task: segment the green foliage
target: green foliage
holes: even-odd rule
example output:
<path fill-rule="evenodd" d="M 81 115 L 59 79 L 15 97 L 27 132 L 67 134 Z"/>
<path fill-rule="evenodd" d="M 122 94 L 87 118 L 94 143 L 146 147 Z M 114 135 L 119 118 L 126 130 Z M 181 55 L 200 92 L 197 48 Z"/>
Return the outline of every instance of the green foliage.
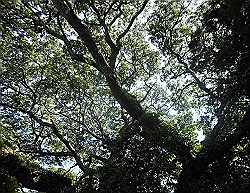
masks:
<path fill-rule="evenodd" d="M 0 168 L 0 192 L 3 193 L 1 192 L 10 193 L 16 193 L 18 188 L 19 188 L 19 184 L 17 180 L 16 181 L 15 177 L 8 175 L 8 173 L 7 173 Z"/>
<path fill-rule="evenodd" d="M 52 171 L 55 179 L 66 179 L 67 184 L 71 184 L 66 176 L 71 179 L 74 185 L 68 192 L 132 192 L 136 193 L 149 192 L 191 192 L 195 186 L 197 192 L 245 192 L 249 185 L 249 136 L 245 130 L 249 125 L 246 118 L 249 106 L 249 28 L 249 0 L 223 0 L 201 1 L 183 0 L 158 0 L 147 4 L 143 1 L 87 1 L 83 0 L 69 1 L 16 1 L 0 2 L 0 41 L 1 97 L 0 149 L 4 146 L 12 147 L 12 153 L 25 159 L 28 170 L 36 172 L 44 170 L 39 165 Z M 0 165 L 0 187 L 14 193 L 19 185 L 15 177 L 2 170 Z M 197 140 L 197 130 L 204 132 L 206 138 L 202 143 Z M 144 109 L 135 117 L 127 108 Z M 43 179 L 46 183 L 54 179 Z M 46 189 L 45 185 L 41 183 L 41 189 Z"/>
<path fill-rule="evenodd" d="M 111 153 L 110 162 L 102 168 L 100 182 L 100 192 L 123 192 L 132 191 L 141 192 L 145 189 L 154 192 L 165 192 L 171 190 L 174 184 L 173 180 L 179 174 L 180 170 L 179 162 L 174 155 L 164 150 L 164 148 L 155 144 L 155 139 L 160 140 L 159 135 L 154 131 L 146 131 L 154 121 L 158 123 L 159 121 L 155 118 L 149 115 L 145 115 L 143 119 L 145 126 L 136 134 L 130 136 L 125 139 L 124 138 L 117 141 L 118 145 L 114 146 L 119 148 L 112 149 Z M 140 127 L 137 123 L 131 127 Z M 156 130 L 156 127 L 153 128 Z M 164 180 L 164 183 L 161 181 Z"/>

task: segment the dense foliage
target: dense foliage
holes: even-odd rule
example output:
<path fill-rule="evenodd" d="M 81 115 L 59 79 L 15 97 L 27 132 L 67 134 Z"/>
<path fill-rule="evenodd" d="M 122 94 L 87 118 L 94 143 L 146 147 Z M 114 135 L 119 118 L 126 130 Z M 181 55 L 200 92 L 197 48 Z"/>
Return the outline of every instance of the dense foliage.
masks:
<path fill-rule="evenodd" d="M 39 0 L 4 1 L 0 0 L 0 31 L 1 103 L 0 148 L 0 192 L 8 192 L 37 191 L 51 193 L 81 192 L 102 193 L 156 193 L 246 192 L 249 188 L 249 138 L 250 116 L 249 108 L 250 62 L 250 2 L 246 0 L 210 0 L 206 1 L 182 0 L 131 1 Z M 199 138 L 197 132 L 204 134 L 204 140 Z"/>

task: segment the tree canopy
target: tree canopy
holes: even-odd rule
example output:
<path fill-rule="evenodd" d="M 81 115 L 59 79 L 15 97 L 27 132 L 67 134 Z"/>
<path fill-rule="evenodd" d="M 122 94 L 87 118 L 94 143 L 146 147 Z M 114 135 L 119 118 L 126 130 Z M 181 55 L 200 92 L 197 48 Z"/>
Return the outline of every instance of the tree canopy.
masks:
<path fill-rule="evenodd" d="M 250 113 L 249 109 L 250 89 L 250 0 L 154 0 L 107 1 L 65 0 L 16 0 L 8 1 L 0 0 L 0 22 L 1 112 L 0 137 L 0 192 L 11 192 L 34 191 L 52 193 L 174 193 L 231 192 L 248 192 L 250 179 L 249 144 Z M 198 139 L 198 132 L 204 134 L 204 139 Z"/>

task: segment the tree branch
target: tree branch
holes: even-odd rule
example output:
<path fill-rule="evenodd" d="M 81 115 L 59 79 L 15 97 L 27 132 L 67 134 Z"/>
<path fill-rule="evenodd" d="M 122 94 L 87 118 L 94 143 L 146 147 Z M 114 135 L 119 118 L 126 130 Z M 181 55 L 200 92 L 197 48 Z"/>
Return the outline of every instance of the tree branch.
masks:
<path fill-rule="evenodd" d="M 33 164 L 33 165 L 22 160 L 17 156 L 7 152 L 3 149 L 5 148 L 3 146 L 0 150 L 0 162 L 1 168 L 9 174 L 9 175 L 14 176 L 23 187 L 43 192 L 50 193 L 57 193 L 66 192 L 73 189 L 72 183 L 70 179 L 57 173 L 51 172 L 53 171 L 46 170 L 38 166 Z M 32 165 L 32 167 L 29 166 Z"/>
<path fill-rule="evenodd" d="M 183 166 L 183 169 L 179 177 L 178 182 L 178 186 L 176 192 L 177 193 L 196 192 L 195 185 L 200 182 L 199 181 L 201 177 L 205 172 L 209 164 L 211 164 L 217 160 L 219 160 L 222 158 L 235 146 L 245 137 L 249 139 L 250 135 L 250 130 L 249 132 L 250 124 L 250 110 L 248 110 L 245 114 L 239 125 L 232 134 L 225 139 L 225 140 L 218 144 L 218 143 L 208 147 L 205 146 L 199 153 L 196 158 L 191 159 L 190 162 Z"/>
<path fill-rule="evenodd" d="M 98 9 L 95 7 L 94 2 L 90 3 L 89 3 L 91 8 L 94 10 L 97 16 L 98 20 L 103 28 L 104 28 L 105 38 L 106 41 L 111 49 L 111 53 L 109 63 L 110 68 L 113 70 L 114 70 L 115 66 L 116 59 L 120 49 L 120 45 L 116 46 L 111 37 L 109 33 L 108 27 L 107 26 L 105 22 L 105 18 L 103 19 L 102 20 L 101 15 Z"/>
<path fill-rule="evenodd" d="M 205 147 L 206 146 L 212 145 L 214 141 L 219 134 L 219 133 L 225 122 L 225 117 L 229 110 L 230 106 L 228 101 L 223 103 L 222 103 L 220 107 L 218 109 L 216 113 L 216 117 L 218 118 L 217 124 L 214 127 L 212 131 L 208 137 L 204 139 L 205 140 L 201 142 L 203 143 Z"/>
<path fill-rule="evenodd" d="M 105 60 L 103 56 L 99 51 L 99 50 L 92 37 L 89 30 L 74 13 L 64 2 L 65 1 L 53 0 L 54 5 L 55 5 L 61 14 L 78 34 L 84 42 L 86 46 L 96 62 L 91 65 L 94 67 L 102 73 L 103 73 L 115 98 L 126 111 L 133 117 L 137 119 L 139 119 L 143 113 L 142 108 L 140 104 L 135 98 L 135 97 L 123 90 L 117 82 L 117 81 L 112 70 Z"/>
<path fill-rule="evenodd" d="M 183 61 L 180 55 L 181 54 L 176 53 L 172 48 L 169 48 L 169 51 L 176 56 L 177 59 L 180 64 L 182 64 L 185 68 L 187 73 L 189 73 L 193 78 L 196 82 L 199 88 L 208 94 L 213 98 L 216 98 L 220 100 L 211 90 L 207 88 L 205 84 L 200 80 L 192 70 L 190 70 L 187 63 Z"/>
<path fill-rule="evenodd" d="M 133 24 L 135 20 L 139 15 L 145 8 L 149 0 L 145 0 L 142 5 L 142 6 L 136 13 L 132 18 L 127 27 L 122 34 L 119 35 L 116 41 L 117 46 L 118 45 L 120 44 L 120 40 L 128 33 Z"/>
<path fill-rule="evenodd" d="M 43 151 L 39 150 L 40 151 L 21 151 L 22 153 L 33 154 L 34 154 L 33 157 L 37 157 L 50 156 L 61 157 L 65 157 L 69 156 L 71 157 L 74 155 L 70 152 L 55 152 L 45 151 L 47 152 Z"/>
<path fill-rule="evenodd" d="M 19 107 L 15 107 L 7 104 L 5 103 L 0 102 L 0 105 L 3 106 L 13 109 L 15 109 L 19 111 L 28 115 L 29 115 L 30 118 L 34 120 L 42 126 L 48 127 L 52 129 L 53 134 L 55 134 L 60 141 L 65 145 L 72 154 L 72 155 L 77 163 L 79 167 L 84 173 L 88 174 L 92 174 L 93 171 L 90 169 L 85 167 L 82 161 L 80 156 L 71 145 L 68 140 L 67 140 L 59 133 L 58 129 L 53 122 L 51 123 L 45 121 L 37 117 L 33 112 L 29 111 L 27 111 Z"/>
<path fill-rule="evenodd" d="M 81 21 L 70 8 L 64 2 L 66 1 L 53 0 L 54 4 L 61 14 L 68 22 L 78 34 L 84 42 L 86 46 L 96 62 L 92 64 L 95 68 L 101 72 L 106 76 L 113 76 L 113 73 L 101 53 L 100 53 L 98 48 L 95 42 L 90 34 L 92 34 L 91 33 L 87 27 Z"/>
<path fill-rule="evenodd" d="M 230 135 L 223 141 L 216 145 L 211 146 L 207 147 L 205 145 L 205 147 L 197 158 L 199 159 L 203 159 L 208 163 L 212 163 L 212 162 L 221 158 L 224 157 L 227 152 L 235 146 L 245 137 L 249 139 L 250 137 L 250 129 L 249 131 L 250 125 L 250 111 L 248 108 L 248 110 L 245 114 L 240 123 L 233 133 Z"/>

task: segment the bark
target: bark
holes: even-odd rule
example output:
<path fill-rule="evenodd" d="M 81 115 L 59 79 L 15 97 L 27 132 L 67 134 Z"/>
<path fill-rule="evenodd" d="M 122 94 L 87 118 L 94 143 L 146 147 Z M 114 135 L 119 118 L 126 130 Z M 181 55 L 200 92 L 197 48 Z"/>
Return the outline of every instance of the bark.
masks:
<path fill-rule="evenodd" d="M 143 109 L 140 104 L 133 95 L 130 94 L 122 89 L 119 85 L 114 77 L 106 77 L 106 79 L 111 90 L 113 95 L 121 106 L 125 109 L 126 109 L 129 114 L 134 118 L 138 120 L 142 117 L 143 111 Z"/>
<path fill-rule="evenodd" d="M 53 0 L 54 5 L 58 9 L 61 14 L 68 22 L 78 34 L 84 42 L 95 61 L 96 62 L 91 65 L 94 67 L 104 75 L 114 96 L 119 103 L 133 118 L 138 119 L 140 118 L 143 112 L 142 108 L 140 104 L 133 96 L 122 89 L 116 80 L 114 73 L 112 69 L 103 56 L 99 51 L 99 50 L 88 28 L 81 21 L 75 14 L 73 10 L 66 4 L 62 1 L 57 0 Z"/>
<path fill-rule="evenodd" d="M 23 187 L 43 192 L 49 193 L 53 193 L 72 192 L 73 188 L 72 184 L 70 179 L 66 177 L 51 171 L 46 170 L 36 165 L 32 164 L 30 164 L 24 161 L 17 156 L 7 151 L 2 146 L 0 153 L 0 166 L 3 171 L 4 171 L 9 175 L 14 176 Z"/>
<path fill-rule="evenodd" d="M 121 106 L 123 108 L 135 119 L 139 121 L 144 127 L 150 126 L 151 131 L 145 132 L 145 137 L 150 136 L 159 125 L 159 119 L 154 125 L 154 122 L 149 123 L 148 120 L 143 120 L 144 111 L 142 107 L 136 97 L 132 95 L 125 90 L 123 90 L 117 81 L 115 77 L 114 73 L 112 69 L 103 56 L 100 52 L 87 26 L 84 25 L 81 21 L 75 14 L 71 7 L 62 1 L 57 0 L 53 0 L 54 5 L 71 26 L 78 34 L 85 44 L 95 61 L 95 63 L 90 65 L 94 67 L 104 75 L 114 97 Z M 186 159 L 190 159 L 191 155 L 188 147 L 182 139 L 178 137 L 178 133 L 167 132 L 163 134 L 165 138 L 160 141 L 164 143 L 162 145 L 158 142 L 159 146 L 168 149 L 179 156 L 180 155 L 181 161 L 186 162 Z M 119 36 L 118 41 L 127 33 L 131 26 L 133 22 L 131 21 L 127 29 Z M 145 8 L 147 1 L 144 1 L 142 8 L 135 15 L 132 20 L 133 20 L 141 13 L 143 8 Z"/>
<path fill-rule="evenodd" d="M 250 111 L 247 111 L 245 115 L 239 125 L 235 130 L 234 133 L 229 136 L 223 141 L 220 143 L 214 144 L 210 144 L 210 146 L 205 146 L 203 149 L 196 158 L 191 159 L 190 162 L 183 166 L 183 170 L 180 175 L 178 182 L 178 187 L 176 191 L 176 193 L 187 193 L 200 192 L 196 189 L 199 182 L 199 181 L 206 170 L 209 164 L 214 164 L 212 163 L 221 159 L 235 146 L 245 137 L 249 139 L 250 135 L 249 129 L 250 127 Z"/>
<path fill-rule="evenodd" d="M 240 125 L 231 136 L 230 136 L 221 144 L 215 146 L 211 145 L 203 149 L 197 157 L 193 158 L 190 153 L 190 149 L 185 144 L 185 142 L 178 138 L 178 133 L 164 132 L 156 132 L 155 129 L 159 126 L 146 120 L 141 120 L 144 113 L 144 110 L 136 98 L 121 88 L 115 77 L 113 70 L 100 52 L 89 30 L 74 13 L 70 6 L 65 3 L 65 1 L 53 0 L 55 6 L 61 14 L 78 34 L 87 47 L 96 63 L 90 64 L 104 75 L 111 90 L 115 98 L 122 107 L 135 119 L 139 120 L 139 121 L 143 127 L 150 129 L 142 133 L 145 137 L 155 135 L 160 137 L 156 144 L 172 151 L 182 158 L 183 170 L 179 178 L 178 184 L 177 193 L 186 193 L 197 192 L 195 188 L 205 171 L 208 165 L 221 158 L 245 136 L 249 137 L 250 113 L 247 112 Z M 16 156 L 12 154 L 8 154 L 0 153 L 0 162 L 1 166 L 8 174 L 16 177 L 23 186 L 28 188 L 51 193 L 66 192 L 72 188 L 71 181 L 67 178 L 55 173 L 39 168 L 39 170 L 30 168 L 21 160 Z M 199 80 L 195 75 L 190 72 L 198 84 L 200 88 L 212 96 L 212 94 Z M 66 140 L 57 133 L 57 129 L 53 131 L 70 150 L 71 148 Z M 76 153 L 75 155 L 76 160 L 80 159 Z M 55 126 L 47 125 L 53 128 Z"/>

